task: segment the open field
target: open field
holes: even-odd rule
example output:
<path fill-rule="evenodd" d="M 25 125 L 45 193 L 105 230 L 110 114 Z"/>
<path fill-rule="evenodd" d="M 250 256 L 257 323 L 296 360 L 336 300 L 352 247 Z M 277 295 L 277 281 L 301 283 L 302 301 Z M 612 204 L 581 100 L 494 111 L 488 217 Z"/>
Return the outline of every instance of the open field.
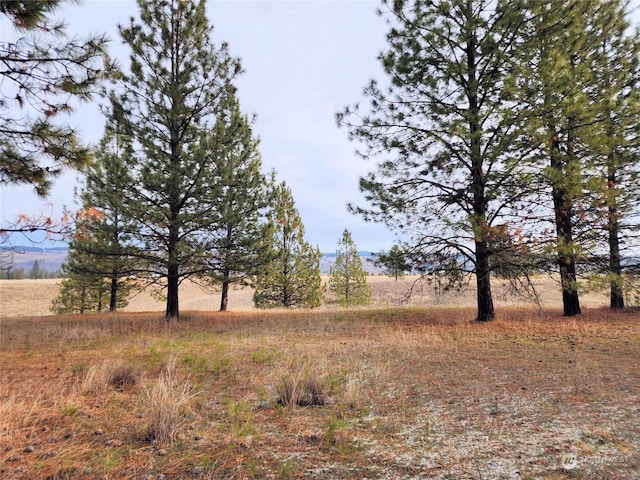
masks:
<path fill-rule="evenodd" d="M 408 306 L 454 306 L 463 307 L 475 305 L 475 290 L 471 287 L 461 292 L 437 290 L 433 284 L 416 282 L 418 277 L 408 276 L 397 281 L 385 276 L 368 276 L 368 281 L 373 291 L 372 307 L 385 307 L 397 306 L 403 299 L 410 288 L 414 286 Z M 0 280 L 0 316 L 18 316 L 49 315 L 51 300 L 57 295 L 60 280 Z M 180 309 L 192 311 L 214 311 L 219 309 L 220 294 L 212 289 L 206 290 L 193 283 L 187 282 L 180 287 Z M 539 277 L 536 283 L 543 308 L 554 308 L 561 305 L 561 295 L 558 283 L 546 277 Z M 124 311 L 137 312 L 164 311 L 165 305 L 147 290 L 134 296 Z M 494 301 L 498 308 L 526 304 L 526 300 L 512 292 L 504 282 L 493 280 Z M 254 310 L 252 299 L 253 290 L 249 288 L 231 289 L 229 303 L 229 310 L 236 311 Z M 590 293 L 581 296 L 581 304 L 588 308 L 596 308 L 608 305 L 608 297 L 602 293 Z M 326 304 L 320 308 L 327 310 L 337 309 L 336 305 Z M 328 276 L 324 275 L 323 279 L 328 282 Z"/>
<path fill-rule="evenodd" d="M 502 306 L 498 320 L 488 324 L 473 323 L 474 309 L 444 306 L 284 312 L 183 313 L 181 322 L 165 322 L 159 313 L 0 318 L 2 361 L 0 373 L 0 478 L 7 479 L 627 479 L 640 479 L 640 317 L 637 310 L 613 313 L 605 309 L 587 309 L 582 317 L 568 320 L 552 309 L 540 316 L 535 309 Z"/>

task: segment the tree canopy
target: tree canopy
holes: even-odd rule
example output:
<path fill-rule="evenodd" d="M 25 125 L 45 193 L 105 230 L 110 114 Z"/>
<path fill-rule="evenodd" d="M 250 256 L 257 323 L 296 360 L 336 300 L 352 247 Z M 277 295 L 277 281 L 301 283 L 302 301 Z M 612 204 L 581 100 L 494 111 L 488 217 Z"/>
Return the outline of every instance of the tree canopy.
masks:
<path fill-rule="evenodd" d="M 109 67 L 106 36 L 97 35 L 84 39 L 68 39 L 64 25 L 52 18 L 64 2 L 60 0 L 34 0 L 26 1 L 0 0 L 0 14 L 5 15 L 21 35 L 16 41 L 0 40 L 0 184 L 27 184 L 33 186 L 38 195 L 45 195 L 49 190 L 52 180 L 67 168 L 77 168 L 85 164 L 90 156 L 90 148 L 82 142 L 73 128 L 60 119 L 61 115 L 73 111 L 73 100 L 90 101 Z"/>
<path fill-rule="evenodd" d="M 275 187 L 269 219 L 272 226 L 268 240 L 273 254 L 273 259 L 265 265 L 257 275 L 254 302 L 258 308 L 297 307 L 319 307 L 322 301 L 323 291 L 320 270 L 320 249 L 312 246 L 304 239 L 304 227 L 289 187 L 283 182 Z"/>
<path fill-rule="evenodd" d="M 204 1 L 185 2 L 178 0 L 138 0 L 139 19 L 132 19 L 129 25 L 119 27 L 122 38 L 131 51 L 129 69 L 118 74 L 110 96 L 112 102 L 111 117 L 131 139 L 135 152 L 136 163 L 132 166 L 132 184 L 129 190 L 131 215 L 137 220 L 138 255 L 148 266 L 147 276 L 166 280 L 166 318 L 179 318 L 179 285 L 184 279 L 206 274 L 206 236 L 215 226 L 219 216 L 217 205 L 218 185 L 210 180 L 217 177 L 215 152 L 210 151 L 209 135 L 215 128 L 216 121 L 233 107 L 235 91 L 233 82 L 241 70 L 239 60 L 230 55 L 226 44 L 214 45 Z"/>
<path fill-rule="evenodd" d="M 341 305 L 348 307 L 358 305 L 365 305 L 370 302 L 372 293 L 371 287 L 367 284 L 366 273 L 362 264 L 362 259 L 350 232 L 345 229 L 337 247 L 335 264 L 331 269 L 328 288 L 336 297 L 337 302 Z"/>

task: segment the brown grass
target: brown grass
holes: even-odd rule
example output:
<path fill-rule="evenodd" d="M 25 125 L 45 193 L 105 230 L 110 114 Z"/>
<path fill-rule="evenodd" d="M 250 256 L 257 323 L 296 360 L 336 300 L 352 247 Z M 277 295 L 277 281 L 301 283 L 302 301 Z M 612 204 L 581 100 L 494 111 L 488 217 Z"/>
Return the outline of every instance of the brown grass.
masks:
<path fill-rule="evenodd" d="M 417 276 L 408 276 L 397 281 L 385 276 L 369 276 L 367 280 L 373 291 L 371 307 L 394 307 L 404 302 L 408 290 L 412 290 L 411 297 L 405 305 L 414 306 L 441 306 L 464 307 L 475 305 L 475 291 L 472 285 L 460 292 L 438 290 L 433 284 L 419 281 Z M 60 280 L 0 280 L 0 317 L 31 316 L 50 315 L 49 307 L 53 298 L 57 295 Z M 215 311 L 219 309 L 220 293 L 212 289 L 205 290 L 193 282 L 185 282 L 180 289 L 180 309 L 186 311 Z M 558 281 L 542 276 L 535 279 L 542 303 L 543 309 L 552 309 L 561 305 L 561 296 Z M 129 312 L 163 312 L 166 305 L 149 291 L 144 291 L 133 296 L 124 311 Z M 494 301 L 498 308 L 525 304 L 523 298 L 511 290 L 505 282 L 494 279 L 493 284 Z M 253 292 L 252 288 L 237 288 L 230 291 L 229 310 L 236 311 L 255 311 L 252 300 Z M 608 298 L 605 292 L 589 292 L 581 295 L 581 304 L 589 309 L 608 305 Z M 320 310 L 339 310 L 339 306 L 327 302 Z M 328 276 L 323 276 L 324 281 L 328 282 Z"/>
<path fill-rule="evenodd" d="M 158 313 L 0 319 L 2 357 L 0 372 L 0 479 L 166 478 L 201 479 L 291 478 L 296 479 L 427 478 L 444 479 L 640 479 L 640 317 L 637 311 L 616 312 L 587 308 L 581 317 L 568 319 L 551 309 L 541 316 L 535 309 L 502 306 L 498 320 L 489 324 L 473 323 L 474 309 L 442 306 L 286 312 L 184 313 L 180 322 L 165 322 Z M 287 378 L 309 383 L 324 401 L 280 405 L 281 383 Z"/>

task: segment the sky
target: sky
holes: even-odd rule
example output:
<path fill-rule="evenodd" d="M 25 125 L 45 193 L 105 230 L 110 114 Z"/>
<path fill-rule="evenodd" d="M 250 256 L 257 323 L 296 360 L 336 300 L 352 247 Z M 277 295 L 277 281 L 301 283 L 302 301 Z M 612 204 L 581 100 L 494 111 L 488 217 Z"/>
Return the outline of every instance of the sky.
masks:
<path fill-rule="evenodd" d="M 389 249 L 397 239 L 384 225 L 367 223 L 347 211 L 347 202 L 364 205 L 358 186 L 358 178 L 375 168 L 374 160 L 366 161 L 354 154 L 358 145 L 347 141 L 347 130 L 336 127 L 335 114 L 346 106 L 366 101 L 362 94 L 363 87 L 373 78 L 385 80 L 377 56 L 386 46 L 385 36 L 387 29 L 384 19 L 375 14 L 380 4 L 377 0 L 208 0 L 208 15 L 214 27 L 213 38 L 215 42 L 228 41 L 231 54 L 241 58 L 245 72 L 236 83 L 243 113 L 257 115 L 253 133 L 259 137 L 264 171 L 276 170 L 278 181 L 285 181 L 291 189 L 305 228 L 306 239 L 325 253 L 334 252 L 345 228 L 349 230 L 359 250 L 376 252 Z M 111 54 L 126 67 L 128 51 L 118 36 L 117 23 L 126 23 L 131 15 L 138 15 L 135 0 L 85 0 L 80 4 L 69 4 L 57 15 L 67 23 L 67 32 L 71 36 L 105 32 L 111 39 Z M 71 172 L 56 180 L 49 196 L 44 200 L 36 196 L 31 187 L 3 187 L 0 191 L 0 216 L 3 223 L 14 220 L 18 213 L 60 215 L 64 208 L 75 209 L 73 190 L 77 183 L 76 174 Z M 86 142 L 97 142 L 102 135 L 104 122 L 96 105 L 80 104 L 69 120 L 79 131 Z M 3 40 L 16 35 L 5 20 L 0 19 L 0 36 Z M 632 9 L 635 21 L 640 20 L 640 2 L 634 0 Z"/>
<path fill-rule="evenodd" d="M 291 189 L 305 228 L 306 240 L 326 254 L 334 252 L 345 228 L 349 230 L 359 250 L 377 252 L 391 248 L 395 237 L 384 225 L 367 223 L 347 211 L 347 203 L 363 204 L 357 180 L 374 167 L 374 163 L 363 160 L 355 154 L 357 145 L 347 140 L 348 130 L 336 127 L 335 114 L 346 106 L 364 100 L 362 90 L 371 78 L 384 78 L 376 56 L 385 48 L 386 24 L 376 13 L 380 2 L 363 0 L 298 0 L 280 1 L 208 0 L 207 10 L 210 21 L 214 25 L 213 39 L 217 44 L 226 41 L 233 56 L 241 58 L 245 72 L 236 83 L 243 113 L 257 115 L 253 133 L 259 138 L 264 172 L 276 169 L 278 181 L 285 181 Z M 66 22 L 68 36 L 106 33 L 111 39 L 110 52 L 124 67 L 128 66 L 128 48 L 122 44 L 117 29 L 118 23 L 127 23 L 131 15 L 138 16 L 135 0 L 85 0 L 80 4 L 66 6 L 57 16 Z M 65 207 L 75 211 L 74 188 L 78 185 L 76 173 L 70 172 L 56 180 L 49 196 L 45 199 L 38 198 L 31 187 L 3 186 L 0 192 L 0 210 L 2 222 L 12 221 L 18 213 L 60 215 Z M 68 119 L 78 130 L 85 142 L 97 143 L 103 132 L 104 121 L 96 105 L 76 104 L 75 112 Z M 0 35 L 5 39 L 16 34 L 5 21 L 0 26 Z"/>

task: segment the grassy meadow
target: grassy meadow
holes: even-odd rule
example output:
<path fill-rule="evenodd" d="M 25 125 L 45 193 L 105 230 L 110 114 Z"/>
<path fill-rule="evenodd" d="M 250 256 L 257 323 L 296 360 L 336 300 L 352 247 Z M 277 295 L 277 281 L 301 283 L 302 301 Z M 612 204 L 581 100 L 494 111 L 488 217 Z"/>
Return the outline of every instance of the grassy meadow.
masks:
<path fill-rule="evenodd" d="M 640 478 L 640 315 L 637 309 L 614 313 L 597 305 L 603 299 L 593 297 L 580 318 L 564 318 L 550 296 L 543 312 L 507 296 L 498 298 L 498 320 L 487 324 L 475 323 L 469 295 L 437 295 L 426 286 L 408 307 L 395 305 L 405 287 L 383 277 L 371 277 L 375 301 L 371 308 L 345 310 L 330 305 L 314 311 L 256 311 L 239 300 L 250 292 L 232 291 L 229 313 L 209 312 L 188 306 L 203 302 L 217 308 L 217 294 L 198 290 L 183 295 L 181 321 L 165 322 L 157 306 L 139 296 L 130 307 L 150 311 L 60 317 L 28 312 L 37 308 L 38 294 L 23 292 L 23 309 L 9 315 L 7 282 L 0 284 L 3 311 L 0 320 L 0 479 L 635 479 Z M 43 296 L 45 283 L 35 284 Z"/>

